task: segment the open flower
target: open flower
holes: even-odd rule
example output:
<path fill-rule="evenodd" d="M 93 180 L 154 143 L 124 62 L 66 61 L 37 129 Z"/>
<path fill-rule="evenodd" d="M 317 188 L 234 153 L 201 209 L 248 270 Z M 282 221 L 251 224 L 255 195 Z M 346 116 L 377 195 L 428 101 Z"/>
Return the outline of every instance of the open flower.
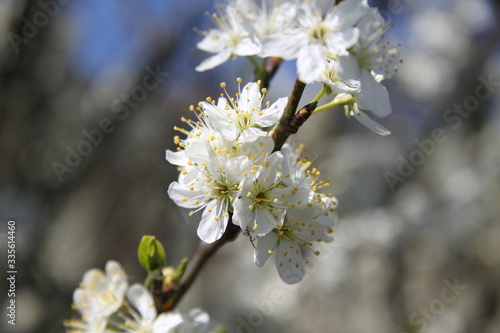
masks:
<path fill-rule="evenodd" d="M 107 261 L 105 269 L 105 273 L 99 269 L 92 269 L 86 272 L 80 285 L 73 293 L 73 300 L 75 308 L 82 314 L 82 320 L 72 320 L 65 322 L 69 332 L 88 332 L 99 333 L 104 332 L 109 317 L 113 314 L 122 306 L 126 290 L 128 285 L 127 281 L 127 277 L 120 264 L 115 261 Z"/>
<path fill-rule="evenodd" d="M 356 102 L 360 110 L 369 110 L 379 117 L 387 117 L 392 111 L 387 90 L 381 83 L 382 80 L 390 78 L 396 71 L 396 67 L 399 62 L 399 52 L 396 46 L 383 39 L 386 28 L 385 21 L 376 8 L 371 8 L 363 17 L 358 25 L 360 31 L 360 35 L 357 43 L 347 52 L 341 55 L 335 60 L 336 64 L 336 72 L 345 80 L 351 81 L 355 80 L 359 82 L 359 92 L 356 96 Z"/>
<path fill-rule="evenodd" d="M 221 132 L 225 139 L 230 140 L 237 140 L 241 142 L 253 141 L 258 137 L 267 135 L 266 129 L 276 124 L 283 113 L 289 98 L 281 98 L 271 105 L 266 102 L 266 107 L 262 108 L 263 96 L 267 89 L 261 90 L 258 83 L 254 82 L 250 82 L 239 92 L 237 100 L 230 98 L 219 97 L 217 105 L 215 101 L 207 102 L 202 102 L 202 108 L 204 112 L 217 129 Z M 237 81 L 241 84 L 241 78 Z M 225 84 L 220 85 L 225 87 Z"/>
<path fill-rule="evenodd" d="M 372 83 L 373 78 L 364 81 L 365 86 L 363 90 L 363 80 L 349 79 L 344 80 L 339 74 L 336 69 L 338 66 L 338 61 L 330 60 L 328 64 L 327 69 L 323 74 L 322 81 L 331 87 L 333 93 L 337 94 L 335 100 L 350 100 L 352 101 L 345 105 L 346 109 L 346 114 L 349 118 L 352 116 L 362 124 L 377 134 L 382 135 L 389 135 L 391 132 L 387 129 L 370 118 L 363 110 L 375 110 L 377 115 L 384 115 L 391 110 L 388 94 L 384 87 L 380 84 L 374 87 Z M 366 101 L 365 96 L 369 96 L 369 100 L 374 97 L 370 93 L 378 95 L 378 98 L 370 104 Z M 367 71 L 365 74 L 372 76 Z"/>
<path fill-rule="evenodd" d="M 241 186 L 241 195 L 236 200 L 234 204 L 234 222 L 244 230 L 248 227 L 252 229 L 257 236 L 262 236 L 268 233 L 283 222 L 283 211 L 288 208 L 292 208 L 307 201 L 308 197 L 308 190 L 292 187 L 286 187 L 282 180 L 288 176 L 283 176 L 278 173 L 279 167 L 283 159 L 283 155 L 279 152 L 275 152 L 265 161 L 256 179 L 248 178 L 244 180 Z"/>
<path fill-rule="evenodd" d="M 261 46 L 259 40 L 247 30 L 243 23 L 243 19 L 240 12 L 235 8 L 227 5 L 225 13 L 221 15 L 213 14 L 213 18 L 218 28 L 204 32 L 205 36 L 197 45 L 198 49 L 211 53 L 217 53 L 203 61 L 200 65 L 196 67 L 196 71 L 205 71 L 216 67 L 230 59 L 233 56 L 248 56 L 258 54 L 261 50 Z"/>
<path fill-rule="evenodd" d="M 149 293 L 141 284 L 134 284 L 127 290 L 127 297 L 133 308 L 129 307 L 128 311 L 132 317 L 121 315 L 125 320 L 120 324 L 120 328 L 124 331 L 130 333 L 165 333 L 198 332 L 203 332 L 208 325 L 209 319 L 207 314 L 198 309 L 193 309 L 188 316 L 181 315 L 177 312 L 173 313 L 162 313 L 158 316 L 152 296 Z"/>
<path fill-rule="evenodd" d="M 191 215 L 196 211 L 204 209 L 198 229 L 198 236 L 204 241 L 208 243 L 212 243 L 221 237 L 227 226 L 231 204 L 238 190 L 238 187 L 244 172 L 250 172 L 252 165 L 251 161 L 247 157 L 243 156 L 239 158 L 229 159 L 220 156 L 223 152 L 218 154 L 212 150 L 208 143 L 199 143 L 190 146 L 190 150 L 197 150 L 199 146 L 201 151 L 206 152 L 208 157 L 205 162 L 198 163 L 197 161 L 191 162 L 194 166 L 185 170 L 186 175 L 195 174 L 194 180 L 190 182 L 182 181 L 182 174 L 181 172 L 180 182 L 174 182 L 169 186 L 168 193 L 170 197 L 175 203 L 181 207 L 194 209 Z M 193 154 L 188 154 L 190 161 L 193 159 Z"/>
<path fill-rule="evenodd" d="M 300 203 L 289 205 L 286 210 L 282 210 L 274 229 L 264 235 L 254 233 L 257 237 L 257 245 L 253 260 L 258 266 L 262 267 L 271 255 L 275 254 L 275 263 L 279 274 L 283 281 L 290 284 L 300 282 L 305 275 L 307 263 L 311 254 L 320 255 L 316 248 L 318 242 L 330 242 L 334 240 L 329 236 L 333 231 L 333 226 L 336 222 L 337 216 L 335 209 L 338 201 L 330 194 L 322 192 L 322 188 L 330 184 L 321 180 L 319 170 L 313 167 L 311 162 L 303 158 L 303 146 L 296 146 L 288 141 L 282 148 L 283 157 L 279 171 L 283 176 L 283 188 L 300 192 Z"/>
<path fill-rule="evenodd" d="M 332 58 L 344 52 L 357 43 L 359 31 L 356 25 L 368 9 L 366 0 L 349 0 L 332 7 L 324 17 L 314 2 L 304 2 L 301 7 L 301 11 L 298 15 L 299 27 L 286 30 L 282 32 L 268 36 L 263 45 L 262 55 L 280 57 L 286 60 L 297 59 L 297 68 L 299 79 L 305 83 L 309 83 L 318 80 L 327 67 L 327 58 Z"/>
<path fill-rule="evenodd" d="M 320 255 L 319 251 L 315 249 L 314 244 L 320 242 L 330 242 L 334 239 L 329 236 L 333 231 L 334 219 L 333 208 L 329 208 L 325 209 L 317 203 L 310 203 L 307 205 L 303 205 L 294 209 L 287 210 L 284 222 L 271 232 L 259 238 L 254 256 L 254 260 L 257 265 L 262 267 L 271 255 L 275 254 L 275 263 L 279 274 L 282 280 L 289 284 L 300 282 L 304 277 L 306 273 L 306 266 L 309 262 L 308 258 L 311 254 Z"/>
<path fill-rule="evenodd" d="M 245 24 L 259 39 L 262 42 L 267 36 L 281 32 L 287 29 L 295 27 L 298 8 L 296 3 L 289 1 L 277 0 L 279 1 L 273 1 L 271 7 L 264 0 L 259 7 L 256 1 L 237 1 L 228 5 L 233 6 L 241 13 L 245 20 Z"/>

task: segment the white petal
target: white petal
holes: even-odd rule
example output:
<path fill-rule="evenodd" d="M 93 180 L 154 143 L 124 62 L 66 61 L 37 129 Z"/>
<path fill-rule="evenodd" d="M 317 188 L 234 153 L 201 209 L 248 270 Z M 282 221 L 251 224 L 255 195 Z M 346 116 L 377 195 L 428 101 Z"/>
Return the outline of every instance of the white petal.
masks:
<path fill-rule="evenodd" d="M 178 183 L 184 186 L 190 185 L 194 181 L 199 177 L 201 173 L 199 169 L 193 166 L 189 167 L 185 167 L 185 174 L 183 170 L 183 172 L 179 173 Z"/>
<path fill-rule="evenodd" d="M 320 80 L 323 73 L 327 67 L 327 57 L 325 51 L 324 46 L 320 44 L 310 44 L 300 50 L 297 60 L 297 69 L 299 78 L 302 82 L 307 83 L 315 82 Z"/>
<path fill-rule="evenodd" d="M 195 309 L 190 310 L 187 316 L 190 317 L 191 321 L 194 325 L 196 329 L 201 330 L 205 328 L 209 323 L 210 317 L 209 319 L 209 315 L 205 312 L 198 308 L 193 308 Z"/>
<path fill-rule="evenodd" d="M 225 99 L 220 98 L 217 106 L 207 102 L 202 102 L 203 112 L 209 117 L 205 119 L 207 119 L 213 127 L 219 131 L 226 140 L 233 141 L 237 138 L 238 130 L 232 122 L 235 116 L 235 111 L 231 108 L 224 110 L 228 105 L 219 106 L 224 103 Z M 206 147 L 202 148 L 206 150 Z"/>
<path fill-rule="evenodd" d="M 261 50 L 261 46 L 259 42 L 253 38 L 249 37 L 248 37 L 241 39 L 233 51 L 233 53 L 239 56 L 247 56 L 254 55 L 258 54 Z"/>
<path fill-rule="evenodd" d="M 329 215 L 327 216 L 322 216 L 315 220 L 313 220 L 317 223 L 327 227 L 332 227 L 337 223 L 338 219 L 338 214 L 335 212 L 329 212 Z"/>
<path fill-rule="evenodd" d="M 157 313 L 153 298 L 149 293 L 144 287 L 143 285 L 136 283 L 129 288 L 127 292 L 127 297 L 132 306 L 137 309 L 141 316 L 144 327 L 152 323 L 156 317 Z"/>
<path fill-rule="evenodd" d="M 216 122 L 223 122 L 226 124 L 230 122 L 230 117 L 228 117 L 228 114 L 233 114 L 235 111 L 231 109 L 227 110 L 223 110 L 226 106 L 226 98 L 219 98 L 218 104 L 214 105 L 208 102 L 204 101 L 202 103 L 203 112 L 208 116 L 211 122 L 215 121 Z"/>
<path fill-rule="evenodd" d="M 109 260 L 106 264 L 105 269 L 108 282 L 108 287 L 111 292 L 116 299 L 120 302 L 123 300 L 126 291 L 128 286 L 127 276 L 121 265 L 117 261 Z"/>
<path fill-rule="evenodd" d="M 285 98 L 280 98 L 275 102 L 268 108 L 262 110 L 262 115 L 257 119 L 256 123 L 260 126 L 265 128 L 273 126 L 279 121 L 281 117 L 288 102 L 288 97 L 283 97 Z"/>
<path fill-rule="evenodd" d="M 226 228 L 228 220 L 228 217 L 222 214 L 227 212 L 227 208 L 224 204 L 217 201 L 213 199 L 207 206 L 204 211 L 199 225 L 197 231 L 197 233 L 200 239 L 207 243 L 212 243 L 220 238 L 224 232 Z M 215 219 L 218 217 L 218 220 Z"/>
<path fill-rule="evenodd" d="M 178 313 L 168 312 L 170 313 L 161 313 L 155 321 L 153 325 L 153 333 L 168 333 L 172 332 L 172 330 L 180 325 L 184 322 L 182 315 Z"/>
<path fill-rule="evenodd" d="M 265 209 L 256 209 L 255 213 L 256 217 L 255 221 L 257 226 L 258 226 L 256 230 L 255 231 L 258 237 L 263 236 L 267 234 L 275 228 L 277 223 L 277 219 L 273 216 L 269 210 Z"/>
<path fill-rule="evenodd" d="M 262 168 L 262 170 L 258 178 L 262 185 L 262 187 L 266 187 L 270 186 L 275 182 L 278 169 L 278 167 L 281 163 L 284 158 L 283 154 L 278 151 L 271 154 L 267 159 L 268 164 Z"/>
<path fill-rule="evenodd" d="M 211 148 L 210 144 L 204 141 L 195 141 L 186 147 L 184 151 L 188 159 L 194 163 L 201 164 L 199 165 L 205 164 L 209 165 L 213 163 L 217 160 L 216 154 Z"/>
<path fill-rule="evenodd" d="M 254 261 L 257 266 L 262 267 L 268 259 L 273 252 L 275 251 L 277 243 L 277 235 L 273 233 L 269 233 L 262 237 L 258 238 L 258 243 L 254 255 Z"/>
<path fill-rule="evenodd" d="M 368 116 L 364 113 L 360 111 L 359 114 L 353 113 L 355 119 L 375 133 L 384 136 L 386 136 L 391 134 L 391 132 L 387 129 L 373 120 Z"/>
<path fill-rule="evenodd" d="M 361 75 L 361 94 L 363 98 L 358 105 L 361 109 L 365 110 L 369 110 L 379 117 L 385 117 L 391 114 L 392 110 L 387 89 L 380 83 L 376 81 L 368 70 L 363 70 Z"/>
<path fill-rule="evenodd" d="M 176 182 L 170 184 L 167 192 L 169 196 L 177 205 L 181 207 L 194 209 L 197 208 L 202 207 L 205 203 L 203 199 L 205 195 L 203 190 L 196 188 L 190 191 L 190 187 L 183 186 Z M 197 199 L 200 202 L 196 203 Z"/>
<path fill-rule="evenodd" d="M 344 52 L 348 49 L 356 44 L 359 38 L 359 29 L 357 28 L 346 27 L 339 31 L 328 33 L 326 37 L 328 50 L 330 57 L 340 54 Z"/>
<path fill-rule="evenodd" d="M 174 165 L 181 166 L 187 166 L 189 161 L 187 157 L 186 156 L 184 151 L 178 151 L 174 152 L 170 150 L 166 150 L 166 160 L 170 163 Z"/>
<path fill-rule="evenodd" d="M 216 67 L 227 61 L 230 57 L 231 53 L 230 49 L 226 48 L 219 53 L 206 59 L 199 64 L 195 69 L 197 71 L 202 72 Z"/>
<path fill-rule="evenodd" d="M 262 57 L 268 57 L 273 56 L 282 58 L 286 60 L 291 60 L 297 58 L 298 55 L 301 48 L 307 41 L 308 35 L 304 33 L 299 33 L 292 31 L 287 32 L 268 36 L 264 41 L 262 48 Z"/>
<path fill-rule="evenodd" d="M 258 84 L 254 82 L 249 82 L 242 90 L 239 99 L 238 107 L 240 110 L 252 113 L 256 109 L 260 109 L 262 102 L 260 98 L 261 97 L 260 88 Z"/>
<path fill-rule="evenodd" d="M 300 282 L 304 277 L 306 272 L 304 264 L 304 260 L 301 253 L 301 250 L 297 242 L 293 241 L 289 241 L 282 239 L 276 251 L 275 261 L 278 272 L 281 278 L 285 283 L 292 284 Z"/>
<path fill-rule="evenodd" d="M 203 51 L 211 53 L 218 53 L 222 51 L 227 46 L 228 36 L 226 33 L 218 29 L 211 29 L 208 33 L 201 41 L 197 43 L 197 48 Z"/>
<path fill-rule="evenodd" d="M 242 132 L 238 138 L 239 143 L 240 142 L 252 142 L 256 141 L 259 137 L 263 136 L 267 136 L 267 132 L 255 127 L 251 127 Z"/>
<path fill-rule="evenodd" d="M 89 269 L 91 270 L 86 271 L 83 277 L 82 282 L 82 287 L 85 288 L 90 288 L 91 285 L 93 289 L 98 290 L 102 290 L 106 288 L 107 288 L 107 281 L 105 276 L 102 270 L 95 268 Z"/>
<path fill-rule="evenodd" d="M 338 5 L 333 7 L 333 10 L 328 13 L 325 18 L 325 21 L 333 21 L 344 26 L 352 26 L 359 22 L 363 15 L 367 12 L 369 8 L 366 0 L 351 0 L 347 1 L 343 1 Z"/>
<path fill-rule="evenodd" d="M 234 208 L 233 223 L 240 226 L 241 229 L 244 230 L 249 227 L 253 226 L 255 219 L 255 212 L 248 207 L 253 204 L 253 200 L 244 196 L 242 198 L 236 199 L 233 205 Z M 248 191 L 247 187 L 244 187 L 241 193 L 246 195 Z M 244 183 L 254 183 L 249 181 L 248 181 Z"/>
<path fill-rule="evenodd" d="M 346 54 L 338 57 L 336 61 L 335 68 L 336 72 L 345 80 L 360 80 L 361 74 L 358 61 L 356 57 L 350 54 Z"/>

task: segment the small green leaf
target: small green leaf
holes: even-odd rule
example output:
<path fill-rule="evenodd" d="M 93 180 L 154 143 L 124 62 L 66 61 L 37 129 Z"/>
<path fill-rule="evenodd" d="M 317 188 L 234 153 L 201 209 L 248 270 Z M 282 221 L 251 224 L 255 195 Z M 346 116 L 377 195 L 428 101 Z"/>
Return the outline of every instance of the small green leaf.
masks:
<path fill-rule="evenodd" d="M 138 249 L 138 258 L 141 266 L 149 272 L 161 271 L 165 264 L 165 254 L 164 249 L 161 243 L 153 236 L 145 235 L 142 239 Z"/>
<path fill-rule="evenodd" d="M 173 280 L 177 283 L 178 283 L 184 274 L 188 263 L 188 258 L 183 258 L 181 262 L 178 267 L 177 267 L 173 276 Z"/>

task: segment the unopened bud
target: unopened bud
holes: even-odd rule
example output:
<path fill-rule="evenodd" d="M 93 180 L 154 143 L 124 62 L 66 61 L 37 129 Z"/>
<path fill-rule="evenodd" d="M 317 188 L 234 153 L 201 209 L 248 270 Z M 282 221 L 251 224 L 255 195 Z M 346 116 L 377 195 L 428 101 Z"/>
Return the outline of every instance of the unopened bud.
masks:
<path fill-rule="evenodd" d="M 138 258 L 141 266 L 149 272 L 160 271 L 164 267 L 165 263 L 165 254 L 164 249 L 161 243 L 153 236 L 145 235 L 142 239 L 138 249 Z"/>

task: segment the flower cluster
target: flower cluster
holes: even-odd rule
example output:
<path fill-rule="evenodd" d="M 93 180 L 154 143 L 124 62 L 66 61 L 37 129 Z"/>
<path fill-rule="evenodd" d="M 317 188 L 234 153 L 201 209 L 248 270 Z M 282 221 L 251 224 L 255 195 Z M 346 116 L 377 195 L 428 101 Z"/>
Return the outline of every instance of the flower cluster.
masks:
<path fill-rule="evenodd" d="M 266 89 L 260 89 L 259 82 L 251 82 L 240 88 L 236 98 L 230 98 L 227 92 L 219 97 L 217 102 L 209 98 L 191 109 L 198 116 L 196 121 L 183 119 L 191 130 L 175 128 L 186 135 L 186 139 L 174 138 L 178 151 L 167 151 L 166 157 L 169 162 L 179 166 L 181 170 L 178 181 L 171 184 L 168 191 L 170 197 L 178 206 L 191 209 L 190 216 L 203 209 L 197 233 L 204 242 L 211 243 L 221 238 L 229 222 L 237 225 L 248 235 L 258 241 L 254 262 L 261 267 L 271 254 L 276 254 L 276 265 L 281 278 L 288 283 L 297 283 L 304 277 L 308 253 L 319 253 L 313 249 L 315 242 L 332 241 L 330 235 L 335 219 L 336 200 L 333 196 L 322 192 L 321 188 L 329 183 L 319 180 L 320 172 L 301 156 L 302 149 L 286 144 L 281 151 L 274 151 L 274 142 L 267 134 L 267 130 L 278 122 L 287 103 L 287 98 L 281 98 L 272 104 L 263 102 Z"/>
<path fill-rule="evenodd" d="M 322 82 L 330 87 L 333 92 L 346 101 L 346 94 L 348 103 L 344 103 L 347 116 L 352 116 L 377 134 L 388 135 L 389 131 L 369 118 L 362 110 L 369 110 L 379 117 L 385 117 L 392 112 L 387 89 L 380 83 L 394 74 L 399 60 L 398 48 L 383 39 L 388 26 L 376 8 L 369 7 L 366 0 L 345 0 L 331 7 L 324 15 L 316 0 L 302 1 L 274 1 L 270 8 L 264 4 L 260 7 L 252 1 L 231 1 L 221 9 L 221 13 L 212 15 L 217 27 L 204 33 L 204 37 L 198 44 L 198 49 L 215 54 L 201 63 L 196 69 L 201 72 L 215 67 L 232 58 L 239 56 L 257 56 L 262 58 L 275 57 L 287 60 L 296 59 L 298 76 L 303 83 Z"/>
<path fill-rule="evenodd" d="M 80 285 L 74 292 L 73 297 L 74 307 L 81 315 L 81 319 L 74 319 L 64 322 L 68 333 L 110 333 L 118 331 L 132 333 L 163 333 L 186 332 L 206 332 L 209 320 L 208 315 L 199 309 L 193 309 L 186 316 L 176 312 L 162 313 L 158 315 L 152 296 L 141 284 L 128 285 L 126 273 L 117 261 L 108 261 L 105 268 L 105 273 L 98 269 L 92 269 L 86 272 Z"/>

